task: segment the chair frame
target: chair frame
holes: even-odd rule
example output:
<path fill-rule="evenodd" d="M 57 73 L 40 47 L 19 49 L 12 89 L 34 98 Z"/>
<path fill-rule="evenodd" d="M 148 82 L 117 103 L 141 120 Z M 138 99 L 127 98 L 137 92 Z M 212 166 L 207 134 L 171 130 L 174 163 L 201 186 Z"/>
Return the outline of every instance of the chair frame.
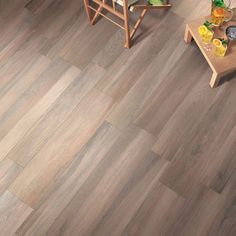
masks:
<path fill-rule="evenodd" d="M 106 4 L 106 0 L 84 0 L 84 4 L 87 16 L 90 24 L 93 25 L 95 24 L 98 17 L 99 16 L 101 16 L 105 18 L 125 31 L 125 45 L 123 45 L 127 48 L 131 48 L 131 41 L 133 38 L 137 30 L 140 26 L 148 10 L 153 9 L 159 9 L 168 8 L 172 7 L 168 0 L 166 2 L 166 4 L 158 6 L 153 6 L 145 4 L 141 5 L 138 5 L 134 4 L 130 6 L 128 4 L 128 0 L 122 0 L 123 2 L 123 12 L 118 11 L 116 8 L 116 2 L 115 0 L 111 0 L 112 4 L 112 6 L 107 3 Z M 132 29 L 131 31 L 130 27 L 130 24 L 129 11 L 133 12 L 135 10 L 139 10 L 141 11 L 139 16 Z M 122 25 L 118 23 L 114 20 L 102 13 L 103 8 L 104 9 L 111 13 L 115 16 L 121 19 L 124 23 L 124 25 Z M 98 7 L 96 8 L 90 5 L 90 1 L 93 1 Z M 94 12 L 94 15 L 91 13 Z"/>

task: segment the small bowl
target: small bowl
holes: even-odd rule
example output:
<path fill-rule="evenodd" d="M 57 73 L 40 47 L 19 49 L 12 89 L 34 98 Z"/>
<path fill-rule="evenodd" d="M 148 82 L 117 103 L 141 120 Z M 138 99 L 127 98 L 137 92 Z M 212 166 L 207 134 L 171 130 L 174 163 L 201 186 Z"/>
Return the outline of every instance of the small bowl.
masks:
<path fill-rule="evenodd" d="M 229 26 L 226 30 L 226 34 L 227 38 L 231 41 L 236 41 L 236 26 Z"/>

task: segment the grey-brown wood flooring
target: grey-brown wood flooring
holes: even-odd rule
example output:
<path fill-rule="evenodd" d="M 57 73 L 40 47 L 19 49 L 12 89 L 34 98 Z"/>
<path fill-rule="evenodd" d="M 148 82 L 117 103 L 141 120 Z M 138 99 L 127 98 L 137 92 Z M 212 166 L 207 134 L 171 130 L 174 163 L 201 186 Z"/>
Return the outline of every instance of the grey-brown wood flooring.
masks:
<path fill-rule="evenodd" d="M 154 11 L 149 14 L 135 39 L 133 47 L 129 50 L 123 48 L 123 32 L 105 20 L 101 20 L 93 27 L 88 25 L 83 5 L 81 0 L 0 0 L 0 236 L 42 236 L 46 235 L 87 236 L 114 236 L 118 235 L 143 236 L 236 236 L 236 74 L 226 77 L 220 87 L 211 90 L 208 84 L 211 76 L 211 71 L 195 44 L 187 45 L 183 42 L 184 26 L 186 21 L 209 12 L 209 0 L 176 0 L 172 9 L 168 12 Z"/>

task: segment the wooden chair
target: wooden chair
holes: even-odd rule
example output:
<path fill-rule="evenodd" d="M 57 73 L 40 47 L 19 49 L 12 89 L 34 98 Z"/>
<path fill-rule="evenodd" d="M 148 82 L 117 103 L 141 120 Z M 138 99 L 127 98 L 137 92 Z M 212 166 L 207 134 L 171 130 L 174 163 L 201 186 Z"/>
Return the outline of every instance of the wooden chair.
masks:
<path fill-rule="evenodd" d="M 139 0 L 84 0 L 84 3 L 88 19 L 91 25 L 94 25 L 99 15 L 107 19 L 125 31 L 125 47 L 130 49 L 131 45 L 131 41 L 142 22 L 148 10 L 155 9 L 159 9 L 168 8 L 172 7 L 168 0 L 164 4 L 156 6 L 150 5 L 145 0 L 141 0 L 141 4 Z M 132 29 L 130 29 L 130 24 L 129 11 L 133 12 L 136 10 L 140 10 L 139 16 Z M 112 14 L 116 17 L 122 20 L 124 24 L 120 24 L 116 21 L 107 16 L 102 10 L 105 10 Z M 94 12 L 94 14 L 91 13 Z"/>

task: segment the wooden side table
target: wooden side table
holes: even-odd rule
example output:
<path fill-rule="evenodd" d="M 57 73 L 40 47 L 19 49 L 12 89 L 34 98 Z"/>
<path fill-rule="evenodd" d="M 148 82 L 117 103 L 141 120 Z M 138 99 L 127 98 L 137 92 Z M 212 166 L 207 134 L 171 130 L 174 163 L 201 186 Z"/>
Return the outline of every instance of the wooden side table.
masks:
<path fill-rule="evenodd" d="M 215 56 L 212 51 L 208 51 L 205 49 L 200 36 L 198 32 L 198 27 L 204 23 L 205 19 L 202 18 L 189 22 L 186 26 L 185 36 L 184 39 L 186 43 L 190 43 L 193 38 L 207 61 L 213 72 L 213 73 L 212 77 L 210 81 L 210 85 L 212 88 L 217 87 L 218 84 L 221 78 L 226 75 L 234 71 L 236 71 L 236 44 L 235 44 L 231 47 L 228 49 L 226 54 L 223 58 Z M 236 25 L 236 21 L 232 21 L 223 26 L 227 27 L 231 25 Z"/>

